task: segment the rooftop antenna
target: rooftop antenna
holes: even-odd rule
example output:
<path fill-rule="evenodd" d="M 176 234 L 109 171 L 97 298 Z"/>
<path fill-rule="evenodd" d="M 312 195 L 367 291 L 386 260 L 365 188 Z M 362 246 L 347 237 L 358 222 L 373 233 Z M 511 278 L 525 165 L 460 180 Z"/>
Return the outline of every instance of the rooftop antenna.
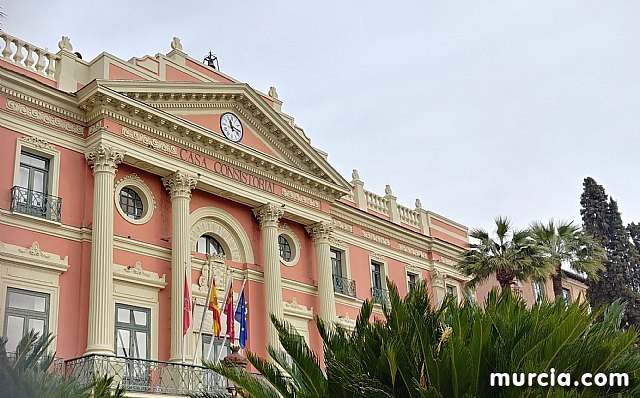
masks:
<path fill-rule="evenodd" d="M 219 67 L 217 55 L 213 54 L 210 50 L 208 54 L 205 58 L 204 57 L 203 63 L 212 68 L 219 71 Z"/>

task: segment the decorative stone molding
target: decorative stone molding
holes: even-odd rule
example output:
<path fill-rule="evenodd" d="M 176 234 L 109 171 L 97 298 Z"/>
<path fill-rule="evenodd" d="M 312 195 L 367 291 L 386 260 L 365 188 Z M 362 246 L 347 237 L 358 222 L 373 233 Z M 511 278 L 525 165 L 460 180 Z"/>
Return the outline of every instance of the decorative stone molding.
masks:
<path fill-rule="evenodd" d="M 348 232 L 353 233 L 353 226 L 343 222 L 334 218 L 332 221 L 333 225 L 340 229 L 341 229 Z"/>
<path fill-rule="evenodd" d="M 115 193 L 114 197 L 116 209 L 125 220 L 133 224 L 144 224 L 150 220 L 156 207 L 156 200 L 151 190 L 141 178 L 136 173 L 132 173 L 117 181 L 115 185 Z M 121 208 L 119 194 L 121 190 L 126 187 L 128 187 L 134 190 L 140 197 L 143 203 L 143 213 L 141 218 L 135 219 L 128 216 Z"/>
<path fill-rule="evenodd" d="M 278 220 L 284 215 L 283 207 L 270 202 L 264 205 L 254 208 L 253 212 L 255 216 L 258 220 L 261 228 L 268 226 L 277 227 Z"/>
<path fill-rule="evenodd" d="M 377 235 L 363 229 L 361 235 L 365 238 L 384 245 L 389 246 L 390 246 L 390 239 L 387 238 L 382 236 Z"/>
<path fill-rule="evenodd" d="M 23 141 L 21 142 L 28 144 L 29 146 L 41 149 L 47 149 L 55 151 L 57 150 L 45 140 L 36 137 L 24 136 L 26 137 L 21 137 L 17 140 Z"/>
<path fill-rule="evenodd" d="M 156 272 L 147 271 L 143 269 L 140 261 L 137 261 L 134 266 L 126 266 L 114 264 L 112 267 L 113 275 L 114 280 L 142 285 L 160 290 L 166 287 L 165 275 L 160 276 Z"/>
<path fill-rule="evenodd" d="M 345 313 L 345 315 L 337 317 L 337 324 L 345 329 L 351 331 L 355 328 L 356 322 L 356 320 L 350 318 L 349 313 Z"/>
<path fill-rule="evenodd" d="M 174 50 L 181 51 L 183 51 L 183 47 L 179 38 L 177 37 L 173 37 L 171 44 L 171 48 Z"/>
<path fill-rule="evenodd" d="M 24 265 L 31 267 L 39 268 L 56 271 L 59 274 L 66 271 L 69 267 L 68 261 L 68 257 L 62 258 L 58 255 L 42 251 L 38 242 L 34 241 L 31 247 L 22 247 L 0 242 L 0 260 Z"/>
<path fill-rule="evenodd" d="M 69 52 L 73 52 L 73 47 L 68 36 L 62 36 L 61 40 L 58 42 L 58 46 L 60 50 L 64 50 Z"/>
<path fill-rule="evenodd" d="M 215 254 L 211 255 L 208 255 L 205 263 L 202 268 L 201 274 L 198 281 L 199 290 L 203 292 L 208 292 L 211 279 L 211 272 L 215 274 L 217 289 L 220 290 L 224 290 L 228 282 L 229 267 L 225 264 L 226 256 L 221 254 Z"/>
<path fill-rule="evenodd" d="M 313 307 L 309 308 L 305 306 L 298 303 L 296 298 L 294 296 L 290 302 L 283 301 L 283 308 L 285 315 L 291 316 L 295 316 L 308 319 L 313 319 Z"/>
<path fill-rule="evenodd" d="M 225 250 L 228 259 L 235 262 L 242 263 L 255 263 L 254 258 L 251 241 L 240 223 L 230 214 L 222 209 L 211 207 L 202 207 L 189 214 L 190 236 L 190 244 L 193 249 L 199 237 L 208 233 L 220 238 L 219 241 Z"/>
<path fill-rule="evenodd" d="M 320 222 L 304 227 L 310 235 L 315 245 L 319 242 L 324 242 L 328 241 L 334 229 L 332 224 L 325 222 Z"/>
<path fill-rule="evenodd" d="M 309 206 L 318 209 L 320 208 L 320 203 L 319 201 L 300 194 L 294 191 L 291 191 L 283 187 L 282 186 L 281 193 L 282 191 L 282 196 L 292 200 Z"/>
<path fill-rule="evenodd" d="M 176 197 L 185 197 L 190 199 L 191 195 L 191 190 L 194 189 L 197 183 L 198 179 L 188 174 L 181 171 L 177 171 L 161 179 L 165 187 L 170 194 L 172 199 Z"/>
<path fill-rule="evenodd" d="M 290 245 L 292 251 L 292 255 L 290 260 L 286 261 L 280 256 L 280 262 L 286 266 L 291 267 L 295 266 L 299 262 L 300 254 L 302 249 L 302 245 L 300 240 L 295 232 L 286 224 L 280 224 L 278 230 L 278 234 L 282 235 L 286 238 Z"/>
<path fill-rule="evenodd" d="M 381 253 L 372 252 L 371 254 L 370 252 L 370 258 L 373 260 L 382 262 L 386 262 L 386 261 L 383 255 L 379 254 Z"/>
<path fill-rule="evenodd" d="M 33 108 L 21 104 L 7 98 L 6 104 L 6 108 L 17 113 L 31 118 L 49 125 L 75 134 L 82 135 L 84 130 L 83 127 L 77 125 Z"/>
<path fill-rule="evenodd" d="M 28 253 L 29 255 L 36 256 L 40 256 L 48 259 L 51 256 L 41 251 L 38 241 L 34 241 L 31 247 L 27 249 L 28 248 L 20 248 L 17 250 L 21 253 Z"/>
<path fill-rule="evenodd" d="M 427 253 L 421 250 L 419 250 L 409 246 L 407 246 L 401 243 L 398 243 L 398 250 L 399 250 L 412 255 L 418 257 L 425 259 L 429 259 Z"/>
<path fill-rule="evenodd" d="M 419 275 L 420 274 L 420 270 L 415 263 L 409 263 L 407 264 L 406 265 L 406 271 L 411 273 Z"/>
<path fill-rule="evenodd" d="M 271 86 L 268 92 L 268 96 L 274 99 L 278 99 L 278 94 L 276 88 L 277 87 Z"/>
<path fill-rule="evenodd" d="M 421 201 L 418 197 L 415 201 L 415 206 L 416 210 L 422 209 L 423 208 L 422 205 Z"/>
<path fill-rule="evenodd" d="M 124 153 L 117 150 L 112 147 L 108 147 L 100 143 L 95 147 L 86 153 L 85 154 L 86 160 L 93 170 L 94 173 L 105 172 L 115 174 L 117 167 L 124 159 Z"/>

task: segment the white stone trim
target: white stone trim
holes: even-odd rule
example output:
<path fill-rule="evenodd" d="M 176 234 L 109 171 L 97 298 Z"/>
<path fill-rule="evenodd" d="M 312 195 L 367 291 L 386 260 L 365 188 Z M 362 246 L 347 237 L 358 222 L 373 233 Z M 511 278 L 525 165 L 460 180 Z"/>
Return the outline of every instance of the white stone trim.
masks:
<path fill-rule="evenodd" d="M 303 337 L 309 346 L 309 323 L 313 318 L 313 307 L 309 308 L 298 303 L 295 297 L 289 302 L 283 301 L 282 303 L 285 320 Z"/>
<path fill-rule="evenodd" d="M 292 256 L 290 261 L 286 261 L 281 257 L 279 255 L 279 259 L 282 264 L 288 267 L 292 267 L 296 265 L 299 261 L 302 248 L 301 242 L 296 233 L 286 224 L 280 224 L 278 228 L 278 236 L 283 235 L 287 240 L 289 244 L 292 251 Z"/>
<path fill-rule="evenodd" d="M 7 291 L 8 287 L 49 294 L 49 312 L 48 331 L 53 333 L 54 339 L 50 348 L 55 351 L 57 342 L 59 302 L 60 289 L 59 284 L 59 276 L 69 268 L 68 257 L 62 258 L 58 255 L 42 251 L 37 241 L 29 247 L 22 247 L 0 242 L 0 309 L 2 313 L 0 317 L 0 331 L 4 332 L 4 323 Z"/>
<path fill-rule="evenodd" d="M 195 250 L 195 246 L 198 238 L 204 234 L 209 234 L 218 240 L 222 246 L 228 259 L 234 262 L 241 263 L 255 263 L 251 242 L 240 223 L 231 215 L 227 212 L 221 209 L 212 207 L 203 207 L 196 210 L 189 215 L 190 237 L 190 246 L 192 251 Z"/>
<path fill-rule="evenodd" d="M 141 178 L 136 173 L 132 173 L 117 181 L 114 190 L 115 193 L 114 198 L 116 208 L 119 214 L 127 221 L 137 225 L 144 224 L 150 220 L 156 207 L 156 200 L 151 190 Z M 122 210 L 119 202 L 120 196 L 120 192 L 124 187 L 129 187 L 135 191 L 140 197 L 143 203 L 143 216 L 139 219 L 134 219 L 130 217 Z"/>
<path fill-rule="evenodd" d="M 28 136 L 24 136 L 16 140 L 16 149 L 14 165 L 13 186 L 19 185 L 20 177 L 19 168 L 20 170 L 20 157 L 23 150 L 26 152 L 43 157 L 49 160 L 49 166 L 47 186 L 47 194 L 53 196 L 58 196 L 59 184 L 60 162 L 60 152 L 46 141 L 36 137 Z"/>
<path fill-rule="evenodd" d="M 115 321 L 115 304 L 122 304 L 142 308 L 150 309 L 150 347 L 149 358 L 152 360 L 158 360 L 159 305 L 158 298 L 158 292 L 166 286 L 165 275 L 160 276 L 154 272 L 144 270 L 140 262 L 138 262 L 133 266 L 113 265 L 113 298 L 111 315 Z M 115 328 L 111 333 L 115 333 Z"/>
<path fill-rule="evenodd" d="M 350 256 L 348 244 L 345 242 L 335 238 L 332 236 L 329 240 L 331 249 L 337 249 L 343 253 L 343 267 L 344 277 L 348 279 L 352 279 L 351 277 Z M 345 296 L 350 298 L 350 296 Z"/>

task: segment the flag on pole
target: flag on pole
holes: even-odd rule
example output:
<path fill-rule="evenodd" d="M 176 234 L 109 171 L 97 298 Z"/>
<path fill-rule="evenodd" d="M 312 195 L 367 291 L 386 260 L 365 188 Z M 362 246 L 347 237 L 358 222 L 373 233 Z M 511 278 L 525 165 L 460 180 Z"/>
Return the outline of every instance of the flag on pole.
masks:
<path fill-rule="evenodd" d="M 217 289 L 216 287 L 215 274 L 212 279 L 212 284 L 210 293 L 208 309 L 212 311 L 213 315 L 213 321 L 212 328 L 215 335 L 218 339 L 220 336 L 221 324 L 220 313 L 220 309 L 218 304 L 217 295 Z"/>
<path fill-rule="evenodd" d="M 247 309 L 244 291 L 244 287 L 240 293 L 236 310 L 234 316 L 235 320 L 240 323 L 239 343 L 243 350 L 246 346 L 246 342 L 248 338 L 248 330 L 246 317 L 247 313 Z"/>
<path fill-rule="evenodd" d="M 226 333 L 230 341 L 233 342 L 235 339 L 235 329 L 234 314 L 233 297 L 233 293 L 231 289 L 227 295 L 227 299 L 224 307 L 224 311 L 223 311 L 226 316 Z"/>
<path fill-rule="evenodd" d="M 192 309 L 191 296 L 187 277 L 186 270 L 184 277 L 184 282 L 183 305 L 183 336 L 186 335 L 189 328 L 191 324 L 191 319 Z"/>

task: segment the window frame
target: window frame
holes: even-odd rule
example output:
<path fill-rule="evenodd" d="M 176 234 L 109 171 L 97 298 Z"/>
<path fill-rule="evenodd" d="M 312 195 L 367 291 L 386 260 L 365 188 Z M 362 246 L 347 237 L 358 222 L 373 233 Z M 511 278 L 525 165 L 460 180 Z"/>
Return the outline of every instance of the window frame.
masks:
<path fill-rule="evenodd" d="M 205 233 L 201 235 L 196 240 L 196 245 L 195 250 L 197 253 L 209 255 L 217 254 L 221 254 L 226 255 L 226 251 L 225 248 L 220 241 L 210 234 Z M 206 252 L 206 251 L 209 247 L 209 243 L 207 242 L 207 238 L 212 240 L 212 241 L 216 243 L 212 245 L 215 247 L 216 245 L 220 248 L 221 252 L 217 253 L 210 253 Z M 205 252 L 198 251 L 200 240 L 205 237 Z"/>
<path fill-rule="evenodd" d="M 291 267 L 295 266 L 299 262 L 302 245 L 296 233 L 286 224 L 281 224 L 278 229 L 278 243 L 279 243 L 279 239 L 282 235 L 287 241 L 291 250 L 291 256 L 290 260 L 284 260 L 280 254 L 280 243 L 278 246 L 278 258 L 281 263 L 287 267 Z"/>
<path fill-rule="evenodd" d="M 116 181 L 114 192 L 114 199 L 116 210 L 124 220 L 132 224 L 139 225 L 147 223 L 152 217 L 156 207 L 156 203 L 155 198 L 151 190 L 141 178 L 136 173 L 132 173 Z M 130 189 L 133 191 L 140 197 L 143 209 L 141 217 L 137 219 L 129 216 L 121 207 L 120 201 L 121 191 L 126 188 Z"/>
<path fill-rule="evenodd" d="M 44 320 L 43 334 L 49 334 L 49 320 L 51 312 L 51 294 L 9 286 L 8 285 L 5 294 L 3 330 L 3 336 L 7 337 L 8 319 L 9 316 L 19 317 L 23 319 L 22 339 L 29 331 L 28 324 L 31 319 Z M 43 312 L 38 312 L 34 310 L 30 310 L 13 307 L 10 307 L 9 295 L 12 293 L 17 293 L 29 296 L 44 298 L 45 300 L 45 308 Z"/>
<path fill-rule="evenodd" d="M 569 288 L 563 287 L 562 288 L 562 297 L 565 302 L 566 305 L 570 305 L 572 302 L 571 291 Z"/>
<path fill-rule="evenodd" d="M 152 328 L 151 309 L 146 307 L 139 307 L 124 303 L 116 302 L 114 314 L 115 321 L 114 326 L 114 350 L 117 356 L 117 349 L 119 340 L 118 329 L 121 324 L 120 330 L 121 329 L 130 331 L 129 351 L 128 355 L 124 355 L 130 359 L 140 359 L 147 360 L 151 359 L 151 340 Z M 118 309 L 125 309 L 130 311 L 130 317 L 133 318 L 133 311 L 145 312 L 147 321 L 145 326 L 139 326 L 134 323 L 126 324 L 118 321 Z M 146 340 L 146 358 L 132 357 L 130 351 L 132 342 L 136 342 L 135 332 L 145 332 L 147 337 Z M 122 327 L 122 325 L 127 325 L 127 327 Z"/>
<path fill-rule="evenodd" d="M 201 345 L 200 350 L 201 350 L 200 361 L 204 364 L 206 352 L 204 351 L 208 350 L 207 345 L 214 341 L 214 346 L 211 354 L 213 358 L 205 359 L 208 361 L 214 362 L 216 356 L 219 351 L 222 341 L 225 340 L 224 346 L 226 350 L 228 356 L 231 352 L 231 342 L 229 339 L 219 338 L 215 337 L 213 334 L 207 333 L 202 333 Z M 221 357 L 220 360 L 224 359 L 224 357 Z"/>
<path fill-rule="evenodd" d="M 406 272 L 407 286 L 407 293 L 411 291 L 415 286 L 416 284 L 420 282 L 421 278 L 420 279 L 420 274 L 415 272 L 408 271 Z M 415 281 L 413 283 L 413 288 L 410 281 L 410 277 L 415 277 Z"/>
<path fill-rule="evenodd" d="M 535 281 L 534 280 L 533 285 L 534 294 L 536 302 L 544 300 L 546 297 L 546 293 L 544 285 L 544 283 L 540 281 Z"/>

